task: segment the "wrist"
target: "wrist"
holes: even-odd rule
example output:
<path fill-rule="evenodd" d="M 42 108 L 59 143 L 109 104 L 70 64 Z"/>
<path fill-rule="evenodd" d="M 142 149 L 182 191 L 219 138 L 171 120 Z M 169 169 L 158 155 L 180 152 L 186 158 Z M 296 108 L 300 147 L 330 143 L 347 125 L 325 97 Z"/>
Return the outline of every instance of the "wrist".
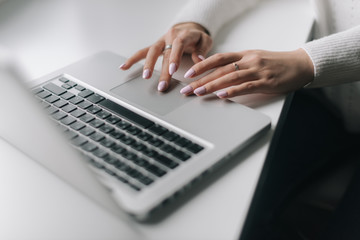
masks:
<path fill-rule="evenodd" d="M 195 29 L 203 32 L 210 36 L 210 33 L 209 32 L 205 27 L 198 23 L 194 22 L 184 22 L 176 24 L 172 27 L 181 27 Z"/>

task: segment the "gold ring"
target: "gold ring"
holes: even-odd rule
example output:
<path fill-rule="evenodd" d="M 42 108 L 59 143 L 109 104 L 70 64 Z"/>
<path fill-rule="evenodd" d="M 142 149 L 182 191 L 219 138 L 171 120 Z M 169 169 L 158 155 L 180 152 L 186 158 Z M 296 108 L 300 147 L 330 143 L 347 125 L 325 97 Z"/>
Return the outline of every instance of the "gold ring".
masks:
<path fill-rule="evenodd" d="M 235 71 L 240 70 L 239 65 L 237 63 L 233 63 L 234 67 L 235 67 Z"/>

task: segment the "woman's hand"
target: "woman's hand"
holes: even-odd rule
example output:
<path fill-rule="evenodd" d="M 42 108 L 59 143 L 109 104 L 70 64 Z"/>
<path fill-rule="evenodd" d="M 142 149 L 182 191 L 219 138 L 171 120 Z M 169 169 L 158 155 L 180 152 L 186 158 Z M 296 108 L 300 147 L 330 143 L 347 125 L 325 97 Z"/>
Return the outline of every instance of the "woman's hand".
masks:
<path fill-rule="evenodd" d="M 191 78 L 199 75 L 207 71 L 216 68 L 213 72 L 188 85 L 181 90 L 181 94 L 189 95 L 194 93 L 199 96 L 205 95 L 217 91 L 218 98 L 230 98 L 235 96 L 253 93 L 266 93 L 271 94 L 284 93 L 299 89 L 313 80 L 314 76 L 314 68 L 311 59 L 303 49 L 287 52 L 274 52 L 259 50 L 251 50 L 234 53 L 222 53 L 216 54 L 196 64 L 186 72 L 185 78 Z"/>
<path fill-rule="evenodd" d="M 158 89 L 160 91 L 165 91 L 170 85 L 171 76 L 176 72 L 179 67 L 181 58 L 184 53 L 192 54 L 192 60 L 197 63 L 205 59 L 206 54 L 210 51 L 212 44 L 212 38 L 207 34 L 205 29 L 200 24 L 190 23 L 183 23 L 173 26 L 168 32 L 152 45 L 146 48 L 140 50 L 128 59 L 125 63 L 120 66 L 120 69 L 127 70 L 135 63 L 146 57 L 143 73 L 143 78 L 148 79 L 151 77 L 158 57 L 163 54 L 163 58 L 161 75 L 159 80 Z"/>

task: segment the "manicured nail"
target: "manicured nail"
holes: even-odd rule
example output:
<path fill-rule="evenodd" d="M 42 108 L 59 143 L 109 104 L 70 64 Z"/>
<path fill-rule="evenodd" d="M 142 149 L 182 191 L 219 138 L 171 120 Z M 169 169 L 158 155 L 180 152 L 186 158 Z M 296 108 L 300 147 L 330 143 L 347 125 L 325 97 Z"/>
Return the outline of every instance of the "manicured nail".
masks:
<path fill-rule="evenodd" d="M 120 65 L 119 68 L 120 69 L 121 69 L 127 64 L 124 63 Z"/>
<path fill-rule="evenodd" d="M 177 68 L 176 64 L 175 63 L 171 63 L 169 66 L 169 74 L 172 75 L 176 72 Z"/>
<path fill-rule="evenodd" d="M 194 92 L 195 94 L 199 96 L 205 94 L 206 92 L 206 90 L 204 86 L 202 86 L 200 87 L 195 89 Z"/>
<path fill-rule="evenodd" d="M 148 79 L 150 75 L 150 70 L 149 69 L 145 69 L 143 72 L 143 77 L 144 79 Z"/>
<path fill-rule="evenodd" d="M 166 90 L 168 85 L 166 81 L 160 81 L 158 85 L 158 91 L 160 91 L 161 92 Z"/>
<path fill-rule="evenodd" d="M 180 93 L 183 94 L 187 94 L 193 91 L 193 88 L 189 85 L 186 86 L 180 90 Z"/>
<path fill-rule="evenodd" d="M 198 59 L 199 57 L 202 61 L 206 59 L 205 58 L 203 55 L 198 55 Z"/>
<path fill-rule="evenodd" d="M 184 78 L 190 78 L 195 75 L 195 71 L 191 68 L 185 73 Z"/>
<path fill-rule="evenodd" d="M 227 98 L 228 97 L 228 93 L 225 91 L 219 91 L 216 95 L 220 98 Z"/>

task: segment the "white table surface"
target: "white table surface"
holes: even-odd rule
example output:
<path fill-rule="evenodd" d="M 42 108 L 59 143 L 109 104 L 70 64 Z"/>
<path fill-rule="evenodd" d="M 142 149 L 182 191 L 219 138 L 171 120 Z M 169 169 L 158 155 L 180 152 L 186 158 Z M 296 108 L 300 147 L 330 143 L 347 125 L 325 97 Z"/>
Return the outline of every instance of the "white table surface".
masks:
<path fill-rule="evenodd" d="M 34 79 L 79 59 L 101 50 L 109 50 L 127 56 L 157 40 L 168 28 L 173 17 L 184 1 L 165 0 L 140 1 L 110 0 L 8 0 L 0 4 L 0 43 L 15 53 L 30 79 Z M 0 138 L 0 157 L 2 166 L 0 168 L 0 239 L 126 239 L 117 227 L 120 220 L 113 216 L 73 189 Z M 216 173 L 200 183 L 191 191 L 169 207 L 154 221 L 146 223 L 132 222 L 149 239 L 165 239 L 238 239 L 268 148 L 284 102 L 284 96 L 258 95 L 240 97 L 234 100 L 266 114 L 272 119 L 272 129 L 263 137 L 243 151 Z M 308 1 L 300 0 L 264 0 L 257 8 L 234 20 L 223 29 L 215 40 L 214 52 L 237 51 L 245 49 L 289 50 L 296 49 L 304 43 L 309 33 L 312 22 L 312 13 Z M 184 67 L 179 73 L 185 72 Z"/>

